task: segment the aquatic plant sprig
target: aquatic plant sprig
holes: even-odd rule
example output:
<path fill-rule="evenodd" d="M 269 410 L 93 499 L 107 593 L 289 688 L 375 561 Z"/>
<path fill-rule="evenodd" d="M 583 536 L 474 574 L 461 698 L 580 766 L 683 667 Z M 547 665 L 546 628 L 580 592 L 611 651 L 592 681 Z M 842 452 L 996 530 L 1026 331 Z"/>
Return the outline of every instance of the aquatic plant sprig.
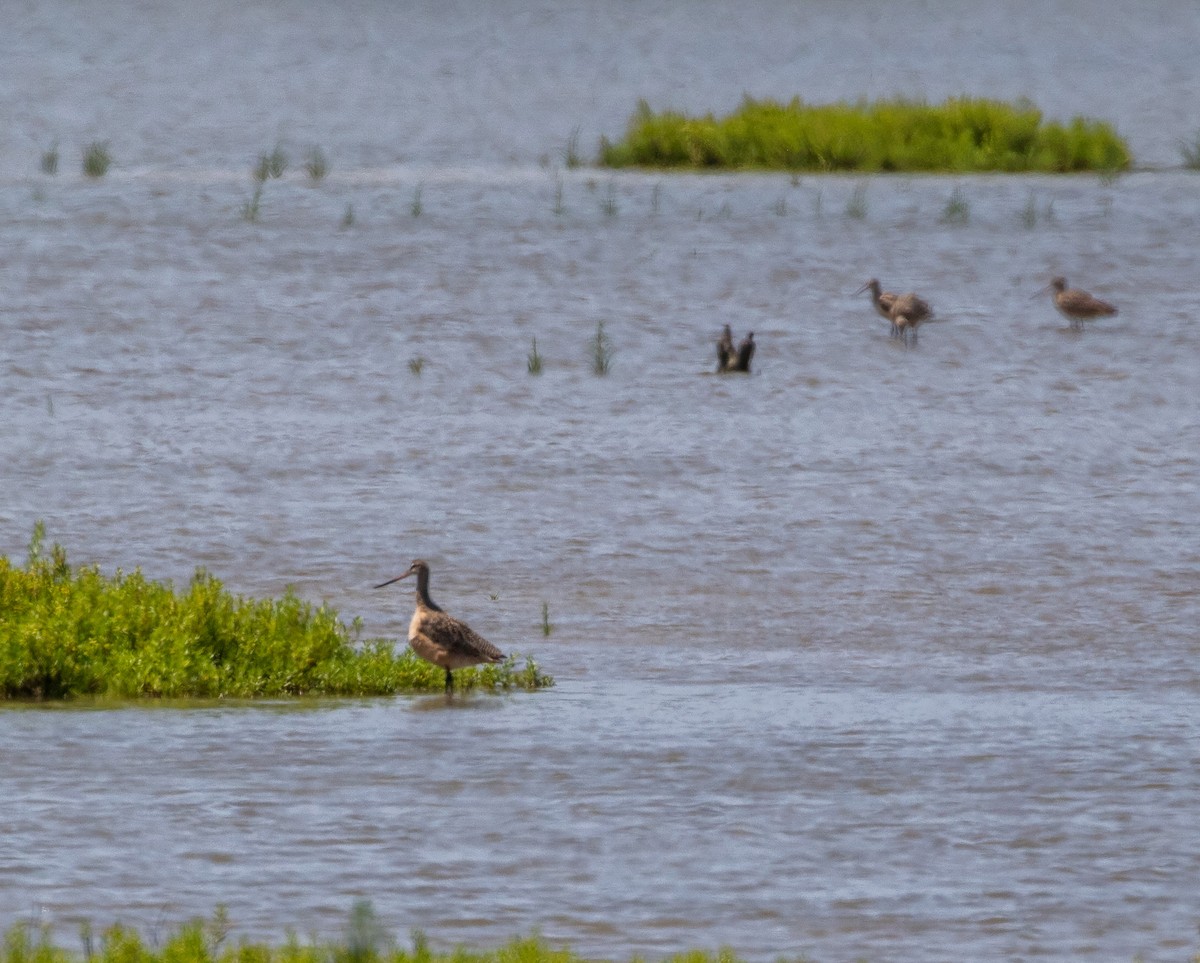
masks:
<path fill-rule="evenodd" d="M 927 172 L 1066 172 L 1126 170 L 1132 163 L 1128 146 L 1109 123 L 1078 116 L 1065 123 L 1044 120 L 1039 109 L 1027 101 L 1006 102 L 980 98 L 951 98 L 939 104 L 902 99 L 811 105 L 796 98 L 787 103 L 746 97 L 739 109 L 724 117 L 692 116 L 673 111 L 654 112 L 644 100 L 639 103 L 620 141 L 601 140 L 599 163 L 612 167 L 773 169 L 794 171 Z"/>
<path fill-rule="evenodd" d="M 289 591 L 280 599 L 256 599 L 230 594 L 216 578 L 200 568 L 185 589 L 147 579 L 140 571 L 105 576 L 95 567 L 72 568 L 61 545 L 44 552 L 44 527 L 39 523 L 31 540 L 27 565 L 22 569 L 0 556 L 0 698 L 127 697 L 273 697 L 304 694 L 377 695 L 442 689 L 442 673 L 391 639 L 371 639 L 357 645 L 335 610 L 324 604 L 314 606 Z M 537 689 L 553 684 L 532 660 L 513 655 L 502 663 L 460 671 L 456 682 L 459 689 Z"/>
<path fill-rule="evenodd" d="M 107 142 L 95 141 L 85 147 L 83 154 L 82 166 L 84 174 L 90 178 L 97 179 L 103 177 L 107 172 L 112 162 L 112 155 Z"/>

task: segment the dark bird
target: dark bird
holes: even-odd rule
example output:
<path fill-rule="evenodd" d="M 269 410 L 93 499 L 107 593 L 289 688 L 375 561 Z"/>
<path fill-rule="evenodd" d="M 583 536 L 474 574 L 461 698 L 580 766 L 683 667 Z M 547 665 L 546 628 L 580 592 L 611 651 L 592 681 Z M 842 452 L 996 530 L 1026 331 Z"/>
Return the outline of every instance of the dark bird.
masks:
<path fill-rule="evenodd" d="M 1091 295 L 1083 290 L 1068 288 L 1066 279 L 1060 276 L 1055 278 L 1042 291 L 1053 291 L 1053 302 L 1058 311 L 1069 320 L 1071 330 L 1083 330 L 1084 322 L 1105 316 L 1111 316 L 1119 313 L 1116 307 Z"/>
<path fill-rule="evenodd" d="M 733 370 L 739 372 L 750 373 L 751 361 L 756 349 L 753 332 L 750 332 L 739 344 Z"/>
<path fill-rule="evenodd" d="M 721 335 L 716 344 L 717 357 L 718 361 L 717 373 L 722 373 L 729 370 L 735 359 L 735 348 L 730 325 L 726 324 Z"/>
<path fill-rule="evenodd" d="M 406 572 L 374 587 L 381 588 L 415 574 L 417 578 L 416 587 L 416 607 L 408 630 L 408 642 L 419 657 L 445 669 L 445 689 L 448 694 L 452 689 L 452 670 L 478 664 L 502 662 L 506 657 L 498 648 L 471 629 L 466 623 L 447 614 L 431 600 L 428 589 L 430 570 L 426 561 L 414 560 Z"/>

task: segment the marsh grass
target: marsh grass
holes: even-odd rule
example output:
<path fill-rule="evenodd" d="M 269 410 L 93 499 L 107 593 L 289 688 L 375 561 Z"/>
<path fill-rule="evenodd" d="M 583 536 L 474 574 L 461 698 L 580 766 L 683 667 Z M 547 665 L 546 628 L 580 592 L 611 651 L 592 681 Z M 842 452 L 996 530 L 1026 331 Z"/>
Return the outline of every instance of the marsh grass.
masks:
<path fill-rule="evenodd" d="M 953 190 L 943 209 L 940 219 L 941 223 L 957 225 L 965 225 L 969 223 L 970 217 L 970 205 L 960 187 L 956 186 Z"/>
<path fill-rule="evenodd" d="M 866 199 L 867 186 L 864 182 L 856 185 L 845 207 L 845 215 L 850 219 L 862 220 L 866 218 L 868 211 L 868 207 Z"/>
<path fill-rule="evenodd" d="M 550 621 L 549 614 L 549 607 L 548 602 L 543 601 L 541 607 L 541 628 L 544 637 L 549 637 L 553 630 L 553 625 Z"/>
<path fill-rule="evenodd" d="M 423 202 L 422 198 L 423 190 L 423 183 L 419 183 L 415 186 L 412 199 L 410 203 L 410 213 L 413 218 L 420 217 L 423 212 Z"/>
<path fill-rule="evenodd" d="M 1065 172 L 1125 170 L 1132 164 L 1129 149 L 1110 124 L 1077 116 L 1066 123 L 1044 121 L 1040 110 L 1027 101 L 1006 102 L 973 98 L 952 98 L 937 105 L 902 99 L 811 105 L 796 98 L 788 103 L 746 98 L 739 109 L 725 117 L 691 116 L 671 111 L 655 113 L 644 100 L 639 103 L 620 142 L 601 140 L 599 162 L 607 166 L 763 169 L 799 171 L 926 172 Z"/>
<path fill-rule="evenodd" d="M 79 930 L 82 952 L 72 952 L 54 943 L 49 927 L 17 922 L 8 929 L 0 946 L 0 963 L 586 963 L 586 959 L 567 947 L 553 945 L 538 934 L 514 938 L 496 949 L 471 949 L 461 945 L 447 952 L 435 951 L 423 930 L 410 931 L 411 946 L 398 945 L 375 914 L 370 902 L 362 899 L 354 904 L 341 941 L 302 940 L 291 930 L 283 942 L 275 945 L 232 938 L 233 926 L 229 915 L 218 909 L 212 920 L 196 919 L 174 929 L 145 938 L 135 929 L 116 924 L 106 928 L 95 937 L 87 923 Z M 692 950 L 661 956 L 661 963 L 742 963 L 730 949 L 723 949 L 716 953 Z M 629 963 L 640 963 L 641 957 L 632 957 Z M 805 963 L 801 956 L 794 963 Z"/>
<path fill-rule="evenodd" d="M 258 223 L 261 215 L 261 203 L 263 191 L 263 186 L 261 182 L 257 182 L 250 198 L 243 203 L 240 210 L 241 218 L 248 223 Z"/>
<path fill-rule="evenodd" d="M 349 229 L 355 224 L 355 215 L 352 203 L 347 203 L 341 220 L 340 224 L 343 229 Z"/>
<path fill-rule="evenodd" d="M 1191 170 L 1200 170 L 1200 129 L 1192 135 L 1191 140 L 1183 139 L 1178 140 L 1178 146 L 1182 162 L 1184 167 Z"/>
<path fill-rule="evenodd" d="M 536 341 L 536 337 L 533 337 L 531 349 L 527 358 L 527 370 L 530 375 L 541 375 L 543 368 L 543 359 L 538 349 Z"/>
<path fill-rule="evenodd" d="M 199 568 L 186 588 L 150 581 L 138 570 L 103 576 L 96 567 L 71 567 L 61 545 L 45 551 L 43 525 L 36 525 L 24 569 L 0 555 L 0 698 L 138 697 L 203 698 L 309 695 L 379 695 L 418 691 L 441 692 L 445 673 L 389 639 L 357 640 L 358 619 L 352 632 L 329 605 L 314 606 L 289 591 L 280 599 L 253 599 L 230 594 L 214 576 Z M 512 656 L 503 663 L 456 671 L 455 689 L 537 689 L 553 683 L 529 658 L 522 665 Z"/>
<path fill-rule="evenodd" d="M 616 190 L 614 181 L 610 180 L 607 185 L 605 193 L 600 202 L 601 209 L 605 216 L 611 218 L 616 216 L 619 212 L 619 208 L 616 196 Z"/>
<path fill-rule="evenodd" d="M 569 169 L 575 169 L 583 165 L 584 161 L 579 150 L 579 144 L 581 129 L 577 125 L 571 132 L 565 146 L 561 152 L 562 159 L 565 166 Z"/>
<path fill-rule="evenodd" d="M 57 174 L 59 165 L 59 151 L 58 144 L 54 143 L 42 153 L 40 160 L 39 167 L 42 173 L 52 176 Z"/>
<path fill-rule="evenodd" d="M 561 216 L 565 213 L 564 192 L 564 186 L 562 176 L 556 176 L 553 212 L 556 216 Z"/>
<path fill-rule="evenodd" d="M 253 178 L 260 183 L 272 178 L 281 178 L 289 166 L 289 159 L 281 146 L 277 144 L 270 153 L 260 154 L 253 169 Z"/>
<path fill-rule="evenodd" d="M 593 373 L 598 376 L 603 376 L 609 373 L 615 352 L 611 339 L 605 330 L 604 321 L 599 321 L 595 332 L 589 344 Z"/>
<path fill-rule="evenodd" d="M 1025 205 L 1018 216 L 1021 223 L 1027 230 L 1031 230 L 1036 227 L 1038 220 L 1038 214 L 1036 201 L 1036 197 L 1033 191 L 1030 191 Z"/>
<path fill-rule="evenodd" d="M 415 356 L 409 360 L 408 367 L 411 374 L 419 377 L 422 373 L 426 362 L 424 357 L 420 356 Z"/>
<path fill-rule="evenodd" d="M 328 159 L 320 147 L 312 147 L 306 155 L 303 167 L 309 179 L 314 183 L 319 183 L 327 176 L 329 169 Z"/>
<path fill-rule="evenodd" d="M 97 179 L 103 177 L 107 172 L 112 163 L 112 157 L 107 142 L 94 141 L 85 148 L 83 154 L 82 167 L 84 174 L 90 178 Z"/>

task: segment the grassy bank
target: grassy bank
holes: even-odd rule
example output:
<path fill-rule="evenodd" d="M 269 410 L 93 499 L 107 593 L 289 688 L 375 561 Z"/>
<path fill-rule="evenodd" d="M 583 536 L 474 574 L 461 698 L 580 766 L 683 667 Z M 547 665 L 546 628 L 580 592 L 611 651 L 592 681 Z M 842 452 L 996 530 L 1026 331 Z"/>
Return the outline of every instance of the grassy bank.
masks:
<path fill-rule="evenodd" d="M 922 172 L 1042 172 L 1121 171 L 1131 166 L 1128 147 L 1108 123 L 1077 117 L 1067 123 L 1044 122 L 1040 111 L 1028 102 L 1009 103 L 983 99 L 955 98 L 936 105 L 901 99 L 811 106 L 795 98 L 789 104 L 747 98 L 739 109 L 725 117 L 693 117 L 670 111 L 655 113 L 644 101 L 639 104 L 620 142 L 601 141 L 599 163 L 613 167 L 786 170 L 791 171 Z"/>
<path fill-rule="evenodd" d="M 138 571 L 105 576 L 95 567 L 72 568 L 61 545 L 45 553 L 40 523 L 31 542 L 27 564 L 23 569 L 0 556 L 0 698 L 60 698 L 89 695 L 116 697 L 248 697 L 302 695 L 372 695 L 443 690 L 444 671 L 417 658 L 405 645 L 379 638 L 358 644 L 333 608 L 306 603 L 290 592 L 281 599 L 256 600 L 231 594 L 212 576 L 200 569 L 185 590 L 147 579 Z M 553 681 L 530 659 L 519 665 L 512 657 L 504 663 L 461 670 L 454 674 L 455 688 L 507 689 L 548 687 Z"/>
<path fill-rule="evenodd" d="M 150 945 L 134 930 L 115 925 L 95 937 L 86 926 L 82 932 L 79 952 L 68 951 L 52 941 L 47 932 L 17 924 L 6 932 L 0 963 L 585 963 L 585 959 L 569 949 L 557 948 L 539 936 L 517 938 L 494 950 L 475 950 L 459 947 L 450 952 L 434 952 L 421 932 L 413 932 L 412 947 L 399 947 L 386 940 L 370 909 L 355 908 L 342 941 L 326 943 L 299 940 L 293 933 L 280 945 L 229 940 L 229 922 L 221 910 L 211 920 L 191 922 Z M 737 957 L 725 949 L 718 954 L 690 951 L 663 958 L 671 963 L 737 963 Z"/>

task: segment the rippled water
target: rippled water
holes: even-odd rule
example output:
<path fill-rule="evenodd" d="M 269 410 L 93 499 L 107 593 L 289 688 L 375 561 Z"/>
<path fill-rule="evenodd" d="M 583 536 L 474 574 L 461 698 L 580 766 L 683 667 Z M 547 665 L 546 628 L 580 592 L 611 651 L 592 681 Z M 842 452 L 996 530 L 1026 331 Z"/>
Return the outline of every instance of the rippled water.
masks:
<path fill-rule="evenodd" d="M 37 518 L 76 560 L 183 581 L 201 564 L 239 592 L 325 599 L 371 634 L 404 637 L 410 596 L 369 588 L 421 554 L 433 565 L 433 596 L 504 648 L 533 654 L 559 683 L 545 694 L 248 705 L 7 708 L 0 716 L 0 921 L 171 923 L 227 903 L 239 933 L 277 940 L 288 927 L 336 936 L 354 899 L 369 898 L 392 933 L 423 927 L 437 945 L 491 945 L 534 928 L 595 957 L 728 945 L 754 959 L 1183 958 L 1200 943 L 1198 668 L 1200 377 L 1193 310 L 1200 179 L 1180 170 L 1144 171 L 1110 183 L 1091 178 L 671 176 L 561 169 L 560 151 L 576 126 L 583 147 L 619 130 L 636 99 L 723 110 L 744 92 L 822 98 L 893 93 L 1029 95 L 1051 113 L 1111 117 L 1145 165 L 1176 164 L 1175 139 L 1196 128 L 1198 10 L 1189 5 L 988 4 L 952 21 L 921 4 L 739 5 L 736 31 L 727 4 L 589 5 L 209 4 L 188 13 L 125 1 L 96 32 L 77 30 L 75 5 L 30 2 L 0 40 L 7 138 L 1 146 L 0 551 L 20 559 Z M 906 351 L 854 290 L 869 276 L 925 294 L 941 317 Z M 259 224 L 242 220 L 252 158 L 279 140 L 294 156 L 320 143 L 334 167 L 318 187 L 295 171 L 264 187 Z M 1056 272 L 1120 305 L 1121 314 L 1073 334 L 1038 290 Z M 713 339 L 726 321 L 760 342 L 751 378 L 712 377 Z M 75 142 L 110 137 L 117 166 L 98 183 L 78 174 Z M 617 352 L 607 378 L 590 373 L 587 343 L 602 320 Z M 37 175 L 37 155 L 58 138 L 63 172 Z M 970 209 L 966 225 L 943 220 L 956 188 Z M 546 373 L 525 372 L 534 336 Z M 846 212 L 865 186 L 865 219 Z"/>

